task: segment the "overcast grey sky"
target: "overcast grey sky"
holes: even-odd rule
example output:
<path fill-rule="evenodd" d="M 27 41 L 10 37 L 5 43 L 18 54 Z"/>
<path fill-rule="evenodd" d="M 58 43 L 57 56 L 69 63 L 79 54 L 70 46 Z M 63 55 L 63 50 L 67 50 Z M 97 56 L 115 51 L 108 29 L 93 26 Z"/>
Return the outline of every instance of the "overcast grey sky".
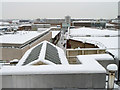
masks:
<path fill-rule="evenodd" d="M 2 2 L 2 8 L 0 4 L 0 7 L 2 11 L 1 13 L 2 13 L 0 17 L 7 19 L 27 19 L 44 18 L 64 18 L 65 15 L 69 15 L 73 18 L 104 18 L 116 18 L 118 14 L 118 3 L 116 2 Z"/>

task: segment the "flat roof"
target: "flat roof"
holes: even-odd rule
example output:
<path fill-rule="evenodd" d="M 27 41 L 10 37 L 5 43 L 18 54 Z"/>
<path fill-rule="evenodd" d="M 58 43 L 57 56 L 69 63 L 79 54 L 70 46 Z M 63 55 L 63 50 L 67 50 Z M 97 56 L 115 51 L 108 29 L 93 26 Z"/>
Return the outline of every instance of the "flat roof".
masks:
<path fill-rule="evenodd" d="M 73 23 L 90 23 L 94 21 L 92 21 L 73 21 Z"/>
<path fill-rule="evenodd" d="M 99 37 L 102 36 L 107 36 L 105 35 L 112 36 L 118 36 L 118 31 L 114 31 L 106 29 L 100 30 L 101 29 L 89 28 L 82 27 L 82 28 L 73 29 L 69 29 L 71 30 L 69 31 L 71 36 L 75 37 L 76 36 L 86 36 L 87 35 Z"/>
<path fill-rule="evenodd" d="M 19 27 L 28 26 L 32 26 L 32 24 L 21 24 L 23 25 L 19 25 Z"/>
<path fill-rule="evenodd" d="M 79 41 L 83 40 L 84 42 L 88 40 L 90 44 L 93 40 L 96 45 L 97 41 L 102 42 L 100 43 L 105 44 L 103 45 L 107 48 L 118 48 L 118 41 L 120 38 L 120 37 L 73 37 L 74 40 L 79 40 L 77 41 L 81 40 Z M 95 42 L 96 40 L 96 44 Z M 90 41 L 91 41 L 91 42 L 90 43 Z"/>
<path fill-rule="evenodd" d="M 17 31 L 17 33 L 15 34 L 8 34 L 0 35 L 0 43 L 5 44 L 23 44 L 28 41 L 31 40 L 36 37 L 50 30 L 50 29 L 50 28 L 43 31 L 39 32 L 41 31 Z"/>
<path fill-rule="evenodd" d="M 118 39 L 119 41 L 120 37 L 75 37 L 71 38 L 71 39 L 79 41 L 87 42 L 97 45 L 101 47 L 103 47 L 103 45 L 107 48 L 105 49 L 114 55 L 114 56 L 118 58 L 120 56 L 118 55 L 120 51 L 119 48 Z M 101 43 L 98 43 L 99 42 Z"/>

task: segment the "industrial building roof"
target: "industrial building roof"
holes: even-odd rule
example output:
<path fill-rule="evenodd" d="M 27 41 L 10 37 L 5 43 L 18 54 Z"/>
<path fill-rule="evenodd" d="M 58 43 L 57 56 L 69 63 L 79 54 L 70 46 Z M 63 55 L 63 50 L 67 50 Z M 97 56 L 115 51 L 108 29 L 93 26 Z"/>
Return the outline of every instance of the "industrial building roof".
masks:
<path fill-rule="evenodd" d="M 75 37 L 88 36 L 96 37 L 107 36 L 118 36 L 118 31 L 114 31 L 105 29 L 101 30 L 99 29 L 89 28 L 81 27 L 83 28 L 72 29 L 71 28 L 69 32 L 71 36 Z"/>
<path fill-rule="evenodd" d="M 17 33 L 13 34 L 4 34 L 0 36 L 0 41 L 1 39 L 0 43 L 4 43 L 9 44 L 7 43 L 12 44 L 22 44 L 28 41 L 33 39 L 33 38 L 37 37 L 50 30 L 50 29 L 51 28 L 47 29 L 41 32 L 35 31 L 17 31 Z"/>
<path fill-rule="evenodd" d="M 84 42 L 88 42 L 96 45 L 100 47 L 101 48 L 107 48 L 105 49 L 114 55 L 114 56 L 118 58 L 119 46 L 118 41 L 120 38 L 120 37 L 75 37 L 71 38 L 71 39 Z"/>

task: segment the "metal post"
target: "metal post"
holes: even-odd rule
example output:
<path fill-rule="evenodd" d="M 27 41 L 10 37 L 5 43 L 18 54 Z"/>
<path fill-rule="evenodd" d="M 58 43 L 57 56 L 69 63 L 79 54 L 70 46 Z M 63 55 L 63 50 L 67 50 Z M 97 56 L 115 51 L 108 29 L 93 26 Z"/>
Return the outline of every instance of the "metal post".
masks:
<path fill-rule="evenodd" d="M 109 73 L 108 80 L 107 88 L 110 90 L 112 90 L 114 87 L 115 74 L 115 73 L 118 69 L 117 65 L 115 64 L 111 64 L 107 66 L 107 69 Z"/>
<path fill-rule="evenodd" d="M 120 60 L 118 63 L 118 82 L 120 82 Z"/>

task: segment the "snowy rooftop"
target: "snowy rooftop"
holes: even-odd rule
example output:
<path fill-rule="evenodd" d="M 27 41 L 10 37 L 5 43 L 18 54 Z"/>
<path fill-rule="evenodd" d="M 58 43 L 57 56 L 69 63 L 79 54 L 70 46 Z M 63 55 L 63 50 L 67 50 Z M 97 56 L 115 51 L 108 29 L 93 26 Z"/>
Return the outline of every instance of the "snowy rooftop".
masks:
<path fill-rule="evenodd" d="M 91 23 L 93 21 L 73 21 L 73 23 Z"/>
<path fill-rule="evenodd" d="M 22 44 L 38 36 L 39 36 L 44 33 L 50 30 L 51 29 L 48 29 L 41 32 L 35 31 L 17 31 L 17 33 L 15 34 L 5 34 L 0 36 L 0 43 L 5 43 L 9 44 L 7 43 L 14 44 Z"/>
<path fill-rule="evenodd" d="M 9 27 L 6 26 L 0 26 L 0 29 L 7 28 Z"/>
<path fill-rule="evenodd" d="M 111 36 L 118 36 L 118 31 L 113 31 L 105 29 L 101 30 L 99 29 L 89 28 L 81 27 L 83 28 L 74 29 L 70 29 L 70 31 L 69 31 L 71 36 L 75 37 L 76 35 L 76 37 L 79 36 L 86 36 L 87 35 L 99 37 L 102 36 L 108 36 L 106 35 Z"/>
<path fill-rule="evenodd" d="M 114 24 L 106 23 L 106 26 L 116 26 Z"/>
<path fill-rule="evenodd" d="M 52 31 L 52 38 L 56 38 L 54 37 L 60 33 L 60 31 L 59 31 Z"/>
<path fill-rule="evenodd" d="M 80 60 L 81 63 L 88 64 L 88 65 L 86 65 L 86 67 L 83 68 L 89 68 L 90 67 L 90 68 L 95 68 L 98 69 L 96 71 L 100 69 L 101 70 L 105 68 L 101 67 L 101 64 L 98 63 L 97 60 L 113 60 L 112 56 L 110 56 L 109 54 L 93 54 L 93 55 L 79 55 L 77 56 L 78 60 Z M 89 63 L 89 64 L 88 63 Z"/>
<path fill-rule="evenodd" d="M 114 56 L 115 54 L 115 57 L 118 57 L 118 52 L 119 48 L 118 47 L 118 41 L 120 38 L 120 37 L 75 37 L 71 38 L 71 39 L 80 41 L 85 42 L 91 43 L 97 45 L 101 48 L 106 47 L 107 51 L 111 52 Z"/>
<path fill-rule="evenodd" d="M 99 61 L 102 60 L 114 60 L 114 59 L 111 55 L 107 54 L 93 54 L 89 55 L 78 55 L 77 57 L 81 60 L 83 57 L 85 61 L 86 59 L 91 58 L 98 61 L 99 59 Z"/>
<path fill-rule="evenodd" d="M 26 52 L 17 65 L 18 66 L 6 66 L 2 67 L 0 73 L 2 73 L 2 75 L 20 75 L 37 74 L 71 74 L 90 73 L 106 73 L 106 71 L 103 66 L 102 66 L 96 61 L 99 60 L 113 60 L 112 56 L 111 56 L 108 54 L 102 54 L 86 55 L 81 55 L 77 56 L 78 60 L 82 63 L 80 64 L 72 65 L 68 63 L 68 61 L 65 56 L 64 51 L 60 48 L 52 44 L 47 41 L 44 41 L 39 44 L 33 47 Z M 58 53 L 59 61 L 60 59 L 61 64 L 57 64 L 50 60 L 51 57 L 52 59 L 53 60 L 58 61 L 58 59 L 55 60 L 57 54 L 55 53 Z M 32 65 L 36 63 L 40 61 L 48 65 L 40 65 L 34 66 Z M 30 56 L 36 55 L 37 55 L 37 59 L 33 57 Z M 26 60 L 31 61 L 25 65 Z M 34 60 L 28 60 L 28 58 L 30 59 L 32 58 Z M 46 60 L 46 55 L 49 58 L 47 59 Z M 35 53 L 36 52 L 41 52 L 39 53 Z M 35 52 L 34 53 L 30 53 L 33 52 Z M 50 54 L 50 58 L 49 56 Z M 30 58 L 28 57 L 32 57 Z M 57 49 L 57 52 L 56 51 Z"/>
<path fill-rule="evenodd" d="M 37 64 L 35 63 L 41 62 L 45 64 L 49 65 L 64 64 L 62 65 L 67 64 L 68 64 L 68 62 L 65 56 L 64 51 L 60 48 L 56 46 L 55 45 L 48 42 L 48 41 L 44 41 L 39 44 L 28 50 L 20 60 L 18 64 L 17 65 L 17 66 L 30 65 Z"/>
<path fill-rule="evenodd" d="M 95 55 L 92 57 L 88 55 L 80 55 L 76 57 L 80 60 L 81 64 L 77 65 L 49 65 L 33 66 L 27 66 L 21 67 L 23 66 L 15 66 L 9 67 L 11 66 L 6 66 L 2 67 L 1 71 L 0 72 L 1 73 L 3 74 L 1 75 L 21 75 L 25 74 L 23 75 L 30 74 L 72 74 L 87 73 L 106 73 L 106 70 L 95 60 L 99 59 L 97 60 L 104 59 L 111 59 L 113 58 L 109 55 L 105 54 L 100 54 L 102 55 Z"/>
<path fill-rule="evenodd" d="M 21 24 L 23 25 L 19 25 L 19 27 L 28 26 L 33 26 L 30 24 Z"/>
<path fill-rule="evenodd" d="M 8 22 L 0 22 L 0 25 L 10 25 L 10 23 Z"/>
<path fill-rule="evenodd" d="M 104 45 L 106 48 L 118 48 L 118 41 L 120 38 L 120 37 L 74 37 L 69 39 L 72 39 L 80 41 L 87 42 L 94 44 L 97 44 L 102 47 L 100 44 Z M 99 43 L 98 44 L 98 42 L 99 42 Z"/>
<path fill-rule="evenodd" d="M 47 29 L 50 29 L 48 28 L 39 28 L 36 30 L 40 31 L 43 31 Z"/>
<path fill-rule="evenodd" d="M 81 65 L 50 65 L 34 66 L 23 66 L 19 67 L 13 66 L 8 66 L 2 67 L 2 70 L 1 68 L 0 73 L 2 73 L 2 75 L 24 75 L 28 74 L 26 75 L 31 74 L 73 74 L 88 73 L 106 73 L 106 71 L 98 62 L 94 60 L 95 61 L 91 60 L 92 61 L 88 60 L 86 60 L 86 62 L 82 60 L 80 60 L 84 63 Z M 89 64 L 89 61 L 91 62 Z"/>

